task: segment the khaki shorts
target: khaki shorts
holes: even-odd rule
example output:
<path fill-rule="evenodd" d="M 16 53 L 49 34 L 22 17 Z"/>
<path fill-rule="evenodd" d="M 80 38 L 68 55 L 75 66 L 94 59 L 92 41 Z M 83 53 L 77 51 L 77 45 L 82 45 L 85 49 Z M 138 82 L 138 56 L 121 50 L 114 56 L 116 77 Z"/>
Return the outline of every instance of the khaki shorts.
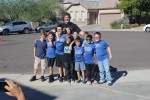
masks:
<path fill-rule="evenodd" d="M 47 66 L 47 59 L 41 59 L 37 57 L 35 57 L 34 68 L 34 69 L 38 69 L 39 66 L 41 66 L 41 69 L 45 69 Z"/>

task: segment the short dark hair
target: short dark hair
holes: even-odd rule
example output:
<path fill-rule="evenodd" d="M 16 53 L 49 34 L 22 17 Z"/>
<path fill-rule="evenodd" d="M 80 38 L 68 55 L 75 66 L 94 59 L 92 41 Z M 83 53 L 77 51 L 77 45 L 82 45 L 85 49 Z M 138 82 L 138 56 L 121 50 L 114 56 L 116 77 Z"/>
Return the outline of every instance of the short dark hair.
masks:
<path fill-rule="evenodd" d="M 79 34 L 79 32 L 77 31 L 75 31 L 74 30 L 73 35 L 75 32 Z"/>
<path fill-rule="evenodd" d="M 63 30 L 63 26 L 61 24 L 59 25 L 58 25 L 56 29 L 59 27 L 61 27 Z"/>
<path fill-rule="evenodd" d="M 81 44 L 81 39 L 80 38 L 76 38 L 75 41 L 76 42 L 80 42 Z"/>
<path fill-rule="evenodd" d="M 71 40 L 72 42 L 73 38 L 72 35 L 68 34 L 66 34 L 66 38 L 72 39 Z"/>
<path fill-rule="evenodd" d="M 92 41 L 92 35 L 89 34 L 85 37 L 91 39 Z"/>
<path fill-rule="evenodd" d="M 101 33 L 99 32 L 95 32 L 94 36 L 95 34 L 96 36 L 96 34 L 100 36 L 101 38 Z"/>
<path fill-rule="evenodd" d="M 70 14 L 66 12 L 63 17 L 64 19 L 65 16 L 69 16 L 70 20 L 71 19 L 71 15 Z"/>
<path fill-rule="evenodd" d="M 39 36 L 43 36 L 47 37 L 47 34 L 44 32 L 43 32 L 39 34 L 41 35 Z"/>
<path fill-rule="evenodd" d="M 86 31 L 87 32 L 83 32 L 87 35 L 90 34 Z"/>

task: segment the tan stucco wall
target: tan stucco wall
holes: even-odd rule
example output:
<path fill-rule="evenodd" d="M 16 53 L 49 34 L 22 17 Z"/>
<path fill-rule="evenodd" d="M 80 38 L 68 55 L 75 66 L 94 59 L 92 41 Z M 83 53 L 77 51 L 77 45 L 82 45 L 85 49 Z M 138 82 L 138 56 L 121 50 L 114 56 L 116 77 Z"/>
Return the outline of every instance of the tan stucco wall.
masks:
<path fill-rule="evenodd" d="M 87 24 L 88 16 L 87 11 L 89 11 L 82 6 L 80 5 L 74 5 L 70 7 L 67 12 L 71 14 L 71 21 L 79 25 L 83 25 L 81 24 L 86 25 Z M 84 13 L 85 14 L 82 13 L 83 11 Z"/>
<path fill-rule="evenodd" d="M 71 4 L 64 4 L 64 8 L 68 8 Z"/>

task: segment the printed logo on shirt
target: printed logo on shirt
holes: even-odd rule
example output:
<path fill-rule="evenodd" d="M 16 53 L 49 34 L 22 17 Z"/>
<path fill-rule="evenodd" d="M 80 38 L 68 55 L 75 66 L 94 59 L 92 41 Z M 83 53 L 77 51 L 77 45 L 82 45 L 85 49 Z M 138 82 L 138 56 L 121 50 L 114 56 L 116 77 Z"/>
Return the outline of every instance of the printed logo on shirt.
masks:
<path fill-rule="evenodd" d="M 84 47 L 85 51 L 92 51 L 92 48 L 90 47 Z"/>
<path fill-rule="evenodd" d="M 60 38 L 60 42 L 65 42 L 65 39 L 64 38 Z"/>
<path fill-rule="evenodd" d="M 71 51 L 70 51 L 68 46 L 64 46 L 64 53 L 71 53 Z"/>
<path fill-rule="evenodd" d="M 98 48 L 102 46 L 99 44 L 95 44 L 95 48 Z"/>
<path fill-rule="evenodd" d="M 76 49 L 75 54 L 82 54 L 83 53 L 82 50 L 77 50 Z"/>

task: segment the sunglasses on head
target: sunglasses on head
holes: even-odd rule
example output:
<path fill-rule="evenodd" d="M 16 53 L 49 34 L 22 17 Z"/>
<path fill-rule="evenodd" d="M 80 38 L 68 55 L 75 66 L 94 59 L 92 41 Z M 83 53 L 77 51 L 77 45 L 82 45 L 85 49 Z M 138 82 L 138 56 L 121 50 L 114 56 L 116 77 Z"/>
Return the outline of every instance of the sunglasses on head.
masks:
<path fill-rule="evenodd" d="M 85 40 L 90 41 L 92 39 L 87 39 Z"/>

